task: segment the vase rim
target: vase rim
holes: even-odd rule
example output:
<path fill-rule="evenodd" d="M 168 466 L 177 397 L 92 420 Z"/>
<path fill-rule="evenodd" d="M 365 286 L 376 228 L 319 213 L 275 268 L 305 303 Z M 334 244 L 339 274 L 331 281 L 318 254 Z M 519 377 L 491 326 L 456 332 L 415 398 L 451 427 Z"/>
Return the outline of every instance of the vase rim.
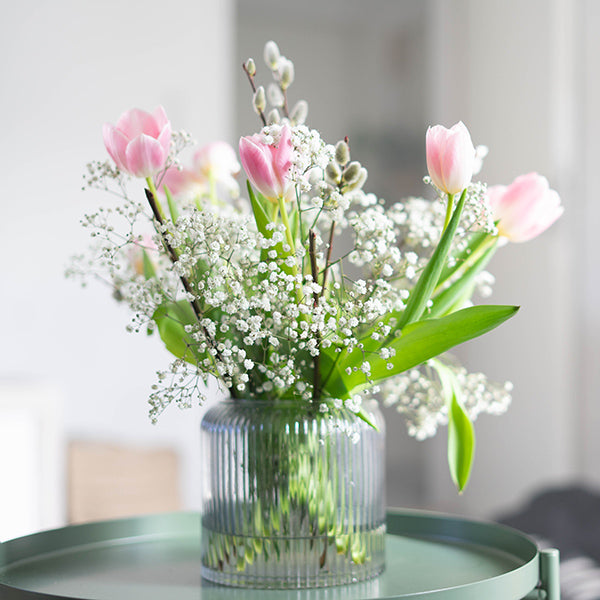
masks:
<path fill-rule="evenodd" d="M 313 404 L 313 402 L 309 400 L 304 400 L 296 398 L 283 398 L 271 399 L 249 398 L 251 397 L 237 398 L 227 397 L 220 401 L 229 404 L 242 404 L 247 405 L 251 404 L 287 406 L 291 405 L 304 406 L 318 406 L 327 401 L 323 400 Z"/>

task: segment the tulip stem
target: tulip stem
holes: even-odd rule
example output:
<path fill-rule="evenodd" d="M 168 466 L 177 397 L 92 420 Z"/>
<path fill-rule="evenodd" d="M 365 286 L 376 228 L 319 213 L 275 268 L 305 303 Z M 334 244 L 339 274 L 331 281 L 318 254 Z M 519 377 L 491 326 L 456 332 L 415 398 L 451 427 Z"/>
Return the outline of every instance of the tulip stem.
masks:
<path fill-rule="evenodd" d="M 281 195 L 278 199 L 279 207 L 281 218 L 286 230 L 286 236 L 287 242 L 290 247 L 290 253 L 295 255 L 295 244 L 293 239 L 290 225 L 285 205 L 285 200 Z"/>
<path fill-rule="evenodd" d="M 445 231 L 450 221 L 452 214 L 454 206 L 454 194 L 452 194 L 448 193 L 448 200 L 444 225 L 442 230 L 442 234 Z"/>
<path fill-rule="evenodd" d="M 294 257 L 294 263 L 292 267 L 292 275 L 297 279 L 298 270 L 295 258 L 295 245 L 285 205 L 285 199 L 281 195 L 278 199 L 279 211 L 281 215 L 281 219 L 286 231 L 286 239 L 289 246 L 290 246 L 289 255 Z M 296 283 L 295 287 L 298 304 L 300 304 L 303 299 L 301 290 Z"/>
<path fill-rule="evenodd" d="M 216 179 L 214 173 L 211 168 L 208 174 L 209 192 L 209 199 L 212 205 L 217 206 L 219 202 L 218 201 L 216 183 Z"/>

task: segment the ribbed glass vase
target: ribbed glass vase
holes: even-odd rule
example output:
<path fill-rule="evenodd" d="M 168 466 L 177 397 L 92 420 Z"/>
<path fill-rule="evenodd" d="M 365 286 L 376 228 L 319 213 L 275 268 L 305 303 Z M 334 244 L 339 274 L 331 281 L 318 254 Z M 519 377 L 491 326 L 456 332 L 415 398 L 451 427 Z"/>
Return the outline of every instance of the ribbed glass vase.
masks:
<path fill-rule="evenodd" d="M 300 588 L 334 586 L 366 580 L 380 574 L 384 567 L 384 421 L 376 406 L 370 407 L 369 416 L 375 428 L 345 408 L 322 414 L 312 403 L 297 401 L 226 400 L 209 409 L 202 422 L 202 450 L 204 462 L 202 540 L 202 574 L 206 579 L 230 586 L 264 588 Z"/>

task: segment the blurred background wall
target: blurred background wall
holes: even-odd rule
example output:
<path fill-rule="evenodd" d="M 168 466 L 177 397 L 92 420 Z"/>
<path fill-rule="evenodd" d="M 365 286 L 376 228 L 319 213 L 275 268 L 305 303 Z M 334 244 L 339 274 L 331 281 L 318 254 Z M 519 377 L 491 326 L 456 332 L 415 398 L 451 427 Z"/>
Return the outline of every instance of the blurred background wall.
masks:
<path fill-rule="evenodd" d="M 0 335 L 0 410 L 11 411 L 10 431 L 23 431 L 43 447 L 55 449 L 54 467 L 32 457 L 27 466 L 19 453 L 0 452 L 0 482 L 14 497 L 37 495 L 28 519 L 17 526 L 0 494 L 0 539 L 61 523 L 66 519 L 64 457 L 70 442 L 88 440 L 148 448 L 169 447 L 179 455 L 181 506 L 199 508 L 199 410 L 167 410 L 156 427 L 147 420 L 146 399 L 156 371 L 166 365 L 169 357 L 157 340 L 125 333 L 128 312 L 112 300 L 109 289 L 99 283 L 84 290 L 62 276 L 70 255 L 83 250 L 89 241 L 78 221 L 104 199 L 101 193 L 80 190 L 86 162 L 104 156 L 100 126 L 133 106 L 149 109 L 163 103 L 175 129 L 187 128 L 201 144 L 218 138 L 233 142 L 258 127 L 240 64 L 252 55 L 261 69 L 263 42 L 272 38 L 296 65 L 296 81 L 290 95 L 310 101 L 309 124 L 333 142 L 349 134 L 354 153 L 370 171 L 368 189 L 391 201 L 423 192 L 424 136 L 428 124 L 466 122 L 476 143 L 491 147 L 481 178 L 491 184 L 511 182 L 517 175 L 534 170 L 544 173 L 563 198 L 566 214 L 550 231 L 530 243 L 501 249 L 490 268 L 497 278 L 494 302 L 522 304 L 520 315 L 493 333 L 464 347 L 461 355 L 469 368 L 515 384 L 513 405 L 506 416 L 480 418 L 476 424 L 478 443 L 473 479 L 462 497 L 453 490 L 445 461 L 445 430 L 430 442 L 410 440 L 398 415 L 389 411 L 388 503 L 490 517 L 511 509 L 541 489 L 577 480 L 600 486 L 600 426 L 597 307 L 600 300 L 596 238 L 600 212 L 595 196 L 600 94 L 598 72 L 600 5 L 592 0 L 457 0 L 286 2 L 267 0 L 173 1 L 167 10 L 155 0 L 122 3 L 29 0 L 7 7 L 0 28 L 3 134 L 0 140 L 0 160 L 3 178 L 0 227 L 0 313 L 5 317 Z M 13 415 L 23 396 L 40 398 L 63 418 L 53 420 L 43 411 L 32 418 L 37 430 Z M 54 508 L 46 510 L 46 496 L 32 487 L 44 473 L 54 473 L 48 485 Z"/>

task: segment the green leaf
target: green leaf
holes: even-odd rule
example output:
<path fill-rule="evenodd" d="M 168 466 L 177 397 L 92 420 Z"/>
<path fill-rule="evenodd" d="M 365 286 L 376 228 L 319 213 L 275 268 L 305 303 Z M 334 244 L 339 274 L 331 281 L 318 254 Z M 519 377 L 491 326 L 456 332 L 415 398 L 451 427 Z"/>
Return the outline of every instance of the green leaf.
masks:
<path fill-rule="evenodd" d="M 160 336 L 168 351 L 178 358 L 182 358 L 187 362 L 194 365 L 198 364 L 194 349 L 193 341 L 185 330 L 185 325 L 195 324 L 197 321 L 195 314 L 189 302 L 183 300 L 181 301 L 164 303 L 157 308 L 152 317 L 157 326 Z"/>
<path fill-rule="evenodd" d="M 430 318 L 435 318 L 448 313 L 461 302 L 463 303 L 471 297 L 474 288 L 477 275 L 486 267 L 496 250 L 495 245 L 486 250 L 476 261 L 466 267 L 466 271 L 453 283 L 434 297 L 433 304 L 428 316 Z"/>
<path fill-rule="evenodd" d="M 439 243 L 429 261 L 425 267 L 417 283 L 411 292 L 410 297 L 399 324 L 401 328 L 420 319 L 437 284 L 446 262 L 453 238 L 459 223 L 466 197 L 466 188 L 462 194 L 447 227 L 443 233 Z"/>
<path fill-rule="evenodd" d="M 258 231 L 265 237 L 270 238 L 273 234 L 273 229 L 266 228 L 269 225 L 276 222 L 277 214 L 277 205 L 263 196 L 260 192 L 256 192 L 253 190 L 249 181 L 247 181 L 247 187 Z"/>
<path fill-rule="evenodd" d="M 170 191 L 166 185 L 163 188 L 167 199 L 168 205 L 169 210 L 172 222 L 175 224 L 179 216 L 179 212 L 175 202 Z"/>
<path fill-rule="evenodd" d="M 473 463 L 475 447 L 475 437 L 474 428 L 460 400 L 461 387 L 453 371 L 438 360 L 433 360 L 431 364 L 438 374 L 448 409 L 448 441 L 447 452 L 449 468 L 452 479 L 459 492 L 462 492 L 468 483 Z"/>
<path fill-rule="evenodd" d="M 463 491 L 467 484 L 470 476 L 473 462 L 475 447 L 475 437 L 474 428 L 462 405 L 458 400 L 455 393 L 453 393 L 449 409 L 448 434 L 448 460 L 451 477 L 459 492 Z"/>
<path fill-rule="evenodd" d="M 145 249 L 142 247 L 142 252 L 143 272 L 145 279 L 148 280 L 156 276 L 156 273 L 152 262 Z"/>
<path fill-rule="evenodd" d="M 321 353 L 323 389 L 332 398 L 348 398 L 362 389 L 405 371 L 445 352 L 454 346 L 484 334 L 493 329 L 512 316 L 518 311 L 518 307 L 508 306 L 482 305 L 467 308 L 437 319 L 427 319 L 408 325 L 401 331 L 401 335 L 386 342 L 385 347 L 395 350 L 395 355 L 386 360 L 382 359 L 379 354 L 381 347 L 376 351 L 365 353 L 364 349 L 356 348 L 350 353 L 344 350 L 336 355 L 334 345 Z M 372 375 L 368 379 L 361 371 L 352 369 L 360 365 L 366 360 L 370 362 Z"/>

